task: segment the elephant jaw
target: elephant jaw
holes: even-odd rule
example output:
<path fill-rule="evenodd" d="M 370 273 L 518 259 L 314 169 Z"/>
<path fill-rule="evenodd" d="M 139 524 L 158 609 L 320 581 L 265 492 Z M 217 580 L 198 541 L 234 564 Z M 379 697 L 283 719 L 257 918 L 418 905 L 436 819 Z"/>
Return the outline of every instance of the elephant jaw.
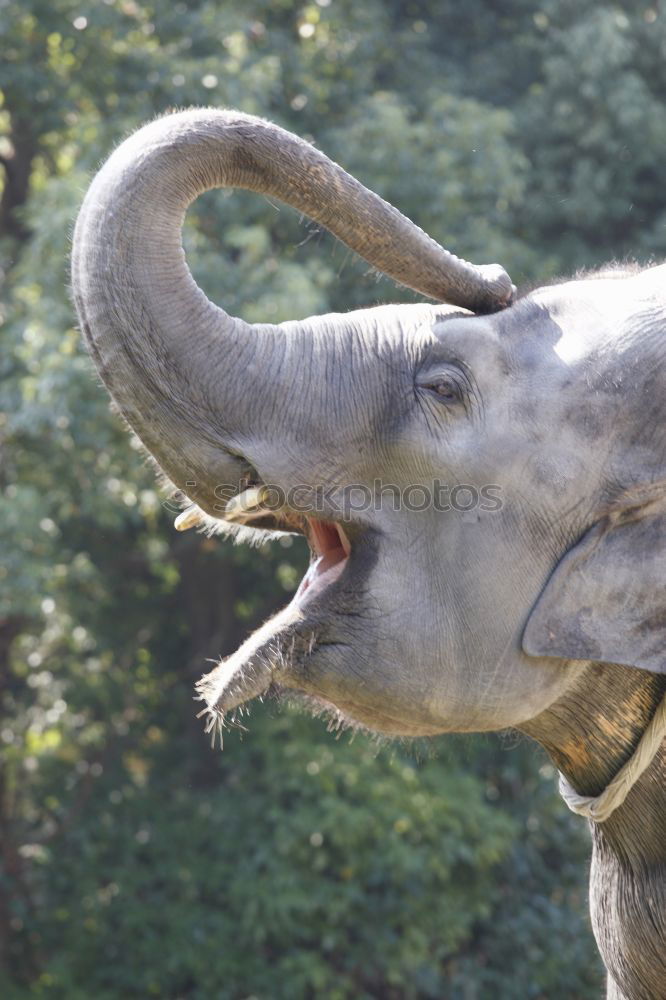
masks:
<path fill-rule="evenodd" d="M 198 697 L 207 704 L 200 714 L 208 714 L 206 732 L 212 732 L 212 741 L 223 730 L 225 715 L 253 698 L 262 696 L 274 683 L 284 679 L 296 657 L 301 658 L 311 654 L 316 644 L 316 631 L 303 620 L 316 602 L 343 574 L 349 560 L 351 544 L 341 524 L 307 517 L 305 533 L 312 553 L 311 563 L 290 603 L 250 636 L 234 654 L 219 663 L 214 670 L 203 676 L 196 686 Z"/>

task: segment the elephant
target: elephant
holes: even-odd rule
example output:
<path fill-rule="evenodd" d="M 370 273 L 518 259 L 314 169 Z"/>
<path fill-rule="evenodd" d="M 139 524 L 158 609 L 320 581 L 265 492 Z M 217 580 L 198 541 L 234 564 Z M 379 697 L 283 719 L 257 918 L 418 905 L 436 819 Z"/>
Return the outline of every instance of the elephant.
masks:
<path fill-rule="evenodd" d="M 72 258 L 72 294 L 91 357 L 117 408 L 166 478 L 191 504 L 177 522 L 253 542 L 286 532 L 306 535 L 312 563 L 293 600 L 200 681 L 199 690 L 213 728 L 245 701 L 270 691 L 288 691 L 340 723 L 400 738 L 516 728 L 545 746 L 571 793 L 596 799 L 652 735 L 651 748 L 609 816 L 592 818 L 591 917 L 613 1000 L 666 997 L 666 751 L 663 741 L 666 670 L 666 266 L 612 266 L 519 294 L 500 265 L 475 266 L 454 256 L 311 145 L 270 122 L 238 112 L 206 108 L 168 114 L 140 128 L 115 150 L 91 183 L 76 224 Z M 185 209 L 200 193 L 214 187 L 242 188 L 275 197 L 325 227 L 376 269 L 432 301 L 380 306 L 277 324 L 249 324 L 211 303 L 195 283 L 185 262 L 180 233 Z M 458 503 L 434 503 L 435 483 L 458 489 Z M 433 502 L 410 504 L 404 498 L 416 487 Z M 295 503 L 297 485 L 308 503 Z"/>

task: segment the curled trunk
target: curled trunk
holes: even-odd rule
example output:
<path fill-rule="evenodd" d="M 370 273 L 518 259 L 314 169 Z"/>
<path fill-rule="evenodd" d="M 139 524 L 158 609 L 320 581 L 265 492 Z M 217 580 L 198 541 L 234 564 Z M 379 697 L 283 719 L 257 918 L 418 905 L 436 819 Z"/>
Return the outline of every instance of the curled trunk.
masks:
<path fill-rule="evenodd" d="M 247 324 L 210 303 L 191 277 L 181 246 L 181 226 L 187 206 L 202 192 L 213 187 L 239 187 L 274 196 L 323 225 L 375 267 L 401 283 L 435 299 L 483 312 L 503 307 L 512 297 L 510 278 L 495 265 L 480 269 L 449 254 L 406 218 L 306 142 L 265 121 L 241 113 L 201 109 L 166 116 L 142 128 L 116 150 L 93 181 L 80 212 L 74 239 L 72 277 L 74 298 L 84 334 L 101 375 L 124 416 L 170 478 L 210 513 L 219 513 L 215 490 L 225 483 L 235 489 L 246 470 L 237 446 L 246 431 L 237 397 L 240 376 L 258 358 L 269 382 L 283 355 L 286 328 Z M 307 323 L 289 324 L 288 337 L 307 336 Z"/>

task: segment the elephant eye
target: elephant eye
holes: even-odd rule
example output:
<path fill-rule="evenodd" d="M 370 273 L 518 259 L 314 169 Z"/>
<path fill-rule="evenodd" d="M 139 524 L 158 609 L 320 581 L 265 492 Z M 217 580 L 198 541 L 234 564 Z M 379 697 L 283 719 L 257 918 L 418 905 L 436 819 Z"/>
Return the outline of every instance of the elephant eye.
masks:
<path fill-rule="evenodd" d="M 462 390 L 460 384 L 453 375 L 444 373 L 429 381 L 422 387 L 433 393 L 442 401 L 446 403 L 452 403 L 459 402 L 462 398 Z"/>

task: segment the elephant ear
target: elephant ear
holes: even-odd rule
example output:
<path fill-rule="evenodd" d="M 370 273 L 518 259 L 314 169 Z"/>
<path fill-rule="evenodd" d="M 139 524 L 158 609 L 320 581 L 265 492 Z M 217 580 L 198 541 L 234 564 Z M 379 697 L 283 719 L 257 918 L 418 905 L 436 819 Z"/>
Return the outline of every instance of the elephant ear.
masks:
<path fill-rule="evenodd" d="M 523 649 L 528 655 L 599 661 L 633 666 L 658 673 L 666 673 L 666 512 L 633 511 L 599 522 L 567 553 L 556 567 L 531 613 L 523 637 Z"/>

